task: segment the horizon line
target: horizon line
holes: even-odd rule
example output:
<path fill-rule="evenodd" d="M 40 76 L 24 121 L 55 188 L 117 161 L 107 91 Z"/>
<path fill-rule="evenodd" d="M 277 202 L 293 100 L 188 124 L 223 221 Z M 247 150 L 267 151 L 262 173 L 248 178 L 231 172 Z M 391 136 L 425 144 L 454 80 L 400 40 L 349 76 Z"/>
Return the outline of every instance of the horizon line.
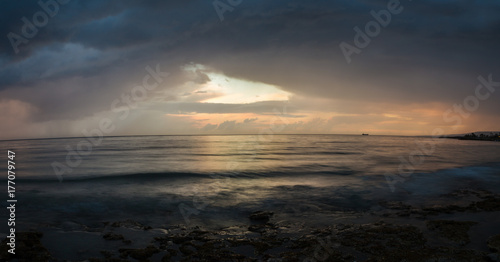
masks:
<path fill-rule="evenodd" d="M 249 133 L 247 134 L 176 134 L 142 135 L 120 135 L 102 136 L 102 138 L 125 137 L 137 137 L 160 136 L 257 136 L 261 134 L 255 134 Z M 65 139 L 88 138 L 85 136 L 70 136 L 66 137 L 53 137 L 31 138 L 24 138 L 4 139 L 0 139 L 0 142 L 7 141 L 35 140 Z M 309 134 L 299 133 L 294 133 L 286 134 L 280 133 L 282 134 L 271 134 L 274 135 L 282 135 L 280 136 L 289 135 L 332 135 L 355 136 L 362 136 L 367 133 L 355 134 L 343 134 L 321 133 L 313 133 Z M 369 136 L 383 136 L 406 137 L 432 137 L 432 135 L 399 135 L 377 134 L 372 135 L 370 133 Z M 459 135 L 475 133 L 492 132 L 500 132 L 500 131 L 477 131 L 473 132 L 469 132 L 461 134 L 444 134 L 439 137 L 443 137 L 455 135 Z"/>

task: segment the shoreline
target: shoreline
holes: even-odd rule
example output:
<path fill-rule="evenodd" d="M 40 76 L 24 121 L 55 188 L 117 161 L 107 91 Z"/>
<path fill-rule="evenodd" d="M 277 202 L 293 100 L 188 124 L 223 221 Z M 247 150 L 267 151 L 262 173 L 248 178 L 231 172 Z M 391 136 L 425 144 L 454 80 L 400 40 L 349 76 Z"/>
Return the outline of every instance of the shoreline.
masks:
<path fill-rule="evenodd" d="M 468 188 L 455 190 L 439 197 L 438 201 L 431 204 L 415 205 L 400 201 L 382 201 L 374 208 L 365 212 L 338 212 L 329 225 L 306 225 L 307 218 L 289 219 L 278 210 L 266 211 L 256 211 L 236 225 L 220 228 L 207 228 L 198 226 L 172 225 L 154 228 L 132 220 L 110 221 L 94 228 L 71 222 L 58 226 L 38 225 L 35 231 L 17 233 L 18 261 L 232 261 L 400 261 L 404 259 L 411 261 L 495 261 L 499 260 L 500 245 L 500 195 L 485 190 Z M 4 239 L 0 252 L 0 257 L 5 260 L 9 259 Z"/>

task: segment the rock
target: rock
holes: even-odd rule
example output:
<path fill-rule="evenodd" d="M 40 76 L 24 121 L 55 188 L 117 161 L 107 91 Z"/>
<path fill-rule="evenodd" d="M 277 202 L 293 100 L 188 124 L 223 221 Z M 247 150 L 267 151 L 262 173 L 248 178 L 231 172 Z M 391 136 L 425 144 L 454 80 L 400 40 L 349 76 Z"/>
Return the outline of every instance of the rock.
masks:
<path fill-rule="evenodd" d="M 461 245 L 464 245 L 470 242 L 468 234 L 469 228 L 473 225 L 477 224 L 477 222 L 467 221 L 438 220 L 433 221 L 427 221 L 427 228 L 433 231 L 437 231 L 440 235 Z"/>
<path fill-rule="evenodd" d="M 117 234 L 110 232 L 109 232 L 105 234 L 104 233 L 103 238 L 106 240 L 123 240 L 125 239 L 123 235 Z"/>
<path fill-rule="evenodd" d="M 120 227 L 136 229 L 149 230 L 153 228 L 149 226 L 145 226 L 138 222 L 129 219 L 129 220 L 122 221 L 118 221 L 114 222 L 109 226 L 114 227 Z"/>
<path fill-rule="evenodd" d="M 192 240 L 192 237 L 184 236 L 174 236 L 173 238 L 173 242 L 176 244 L 181 244 Z"/>
<path fill-rule="evenodd" d="M 187 244 L 185 245 L 183 245 L 179 247 L 179 249 L 183 254 L 188 255 L 192 254 L 196 252 L 196 248 L 194 246 Z"/>
<path fill-rule="evenodd" d="M 174 249 L 167 249 L 167 250 L 172 256 L 176 256 L 178 253 L 178 251 Z"/>
<path fill-rule="evenodd" d="M 143 260 L 147 260 L 149 258 L 154 254 L 159 252 L 161 251 L 154 246 L 152 245 L 149 246 L 143 249 L 119 249 L 122 258 L 126 258 L 129 256 L 135 259 L 143 261 Z"/>
<path fill-rule="evenodd" d="M 262 224 L 257 224 L 255 225 L 250 225 L 248 228 L 248 230 L 254 232 L 258 232 L 260 233 L 265 231 L 266 230 L 266 226 Z"/>
<path fill-rule="evenodd" d="M 254 212 L 249 216 L 250 220 L 258 221 L 262 221 L 266 222 L 272 217 L 274 213 L 269 211 L 258 211 Z"/>
<path fill-rule="evenodd" d="M 399 210 L 410 209 L 411 207 L 411 205 L 407 205 L 400 201 L 382 201 L 378 203 L 380 204 L 379 205 L 388 209 L 395 209 Z"/>
<path fill-rule="evenodd" d="M 500 211 L 500 199 L 498 198 L 490 198 L 485 200 L 479 201 L 473 204 L 471 204 L 478 208 L 477 209 L 485 211 Z"/>
<path fill-rule="evenodd" d="M 123 243 L 128 245 L 129 244 L 133 243 L 132 242 L 131 240 L 125 239 L 121 241 L 123 242 Z"/>
<path fill-rule="evenodd" d="M 492 250 L 496 252 L 500 252 L 500 234 L 493 236 L 488 239 L 487 244 L 488 242 L 488 247 Z"/>
<path fill-rule="evenodd" d="M 42 245 L 41 240 L 43 233 L 39 232 L 16 232 L 16 246 L 15 255 L 13 255 L 8 252 L 9 246 L 7 245 L 9 238 L 4 239 L 1 244 L 0 251 L 0 261 L 10 261 L 15 258 L 19 261 L 47 261 L 51 260 L 51 256 L 47 249 Z"/>

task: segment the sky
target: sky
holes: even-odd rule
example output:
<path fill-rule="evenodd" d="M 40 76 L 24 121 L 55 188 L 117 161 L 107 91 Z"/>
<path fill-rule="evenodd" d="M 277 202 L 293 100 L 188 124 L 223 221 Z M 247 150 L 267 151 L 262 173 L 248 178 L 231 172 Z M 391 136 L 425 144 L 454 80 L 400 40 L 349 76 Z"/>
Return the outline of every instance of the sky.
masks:
<path fill-rule="evenodd" d="M 83 136 L 87 134 L 128 135 L 215 134 L 327 134 L 430 135 L 438 129 L 447 134 L 500 130 L 500 85 L 500 2 L 488 0 L 421 0 L 368 0 L 309 1 L 281 0 L 171 0 L 132 1 L 64 0 L 19 1 L 5 0 L 0 3 L 0 139 L 10 139 Z"/>

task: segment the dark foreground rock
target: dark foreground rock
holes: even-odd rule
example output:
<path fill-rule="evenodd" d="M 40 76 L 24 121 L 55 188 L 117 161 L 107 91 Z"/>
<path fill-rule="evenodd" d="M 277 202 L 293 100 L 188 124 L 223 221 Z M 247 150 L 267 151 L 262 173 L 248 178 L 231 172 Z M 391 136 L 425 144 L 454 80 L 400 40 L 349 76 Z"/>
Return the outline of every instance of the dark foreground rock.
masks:
<path fill-rule="evenodd" d="M 442 236 L 448 239 L 461 245 L 464 245 L 470 242 L 468 232 L 471 226 L 477 224 L 476 222 L 468 221 L 461 221 L 439 220 L 434 221 L 427 221 L 427 228 L 431 230 L 436 231 Z"/>
<path fill-rule="evenodd" d="M 491 250 L 496 252 L 500 252 L 500 234 L 498 235 L 492 236 L 492 237 L 488 239 L 488 246 Z"/>
<path fill-rule="evenodd" d="M 11 261 L 15 259 L 19 261 L 48 261 L 52 260 L 51 256 L 48 250 L 42 245 L 41 240 L 43 234 L 39 232 L 17 232 L 15 240 L 15 256 L 7 251 L 11 248 L 7 245 L 9 239 L 8 238 L 2 241 L 0 248 L 0 255 L 1 261 Z"/>
<path fill-rule="evenodd" d="M 497 231 L 487 232 L 474 242 L 471 236 L 477 228 L 498 228 L 498 222 L 490 217 L 498 217 L 499 196 L 486 191 L 470 190 L 458 190 L 442 196 L 442 204 L 426 203 L 422 205 L 409 204 L 402 201 L 380 202 L 381 209 L 376 212 L 355 214 L 363 219 L 356 221 L 346 220 L 342 223 L 338 222 L 322 226 L 307 226 L 303 223 L 284 220 L 282 215 L 267 211 L 256 211 L 247 218 L 243 217 L 240 225 L 213 229 L 176 225 L 153 228 L 132 220 L 119 221 L 106 224 L 99 233 L 88 231 L 103 243 L 102 250 L 96 250 L 94 258 L 82 257 L 81 261 L 101 262 L 108 261 L 371 261 L 498 261 L 500 246 L 500 236 Z M 66 261 L 51 256 L 50 252 L 42 244 L 42 232 L 19 232 L 16 236 L 16 258 L 20 261 Z M 9 261 L 13 259 L 7 251 L 7 238 L 0 248 L 1 261 Z"/>
<path fill-rule="evenodd" d="M 435 230 L 445 238 L 437 245 L 429 243 L 429 235 L 414 225 L 395 225 L 381 221 L 373 223 L 359 224 L 338 224 L 320 228 L 300 228 L 269 222 L 258 232 L 248 231 L 248 225 L 236 226 L 214 230 L 209 230 L 198 228 L 185 228 L 181 226 L 172 226 L 162 235 L 151 238 L 149 242 L 134 243 L 143 246 L 142 248 L 124 248 L 101 250 L 102 257 L 90 258 L 86 261 L 98 262 L 105 261 L 494 261 L 498 254 L 464 248 L 456 245 L 457 242 L 464 243 L 468 241 L 467 231 L 474 223 L 444 220 L 427 221 L 428 228 Z M 16 256 L 21 261 L 64 261 L 51 258 L 50 253 L 39 243 L 41 235 L 35 232 L 19 233 L 19 251 L 23 245 L 26 251 Z M 488 246 L 496 253 L 499 249 L 499 234 L 488 239 Z M 2 247 L 2 261 L 7 261 L 11 258 L 6 254 L 6 250 Z M 114 243 L 120 243 L 120 241 L 108 241 Z"/>

